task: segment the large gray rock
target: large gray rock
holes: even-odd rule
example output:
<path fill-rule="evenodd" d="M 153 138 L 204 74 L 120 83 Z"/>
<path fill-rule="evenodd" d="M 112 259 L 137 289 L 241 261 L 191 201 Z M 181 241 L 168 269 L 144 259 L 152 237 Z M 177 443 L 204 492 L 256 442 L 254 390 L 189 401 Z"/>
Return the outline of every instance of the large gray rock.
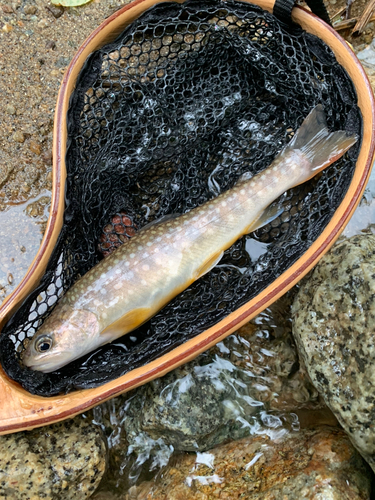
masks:
<path fill-rule="evenodd" d="M 336 245 L 320 262 L 313 271 L 309 279 L 302 285 L 293 305 L 293 332 L 311 379 L 358 449 L 375 471 L 375 235 L 362 235 L 353 237 Z"/>
<path fill-rule="evenodd" d="M 92 424 L 89 420 L 79 416 L 74 419 L 29 431 L 21 432 L 0 437 L 0 498 L 5 498 L 11 500 L 82 500 L 90 497 L 97 487 L 106 469 L 106 444 L 101 431 L 99 427 Z"/>

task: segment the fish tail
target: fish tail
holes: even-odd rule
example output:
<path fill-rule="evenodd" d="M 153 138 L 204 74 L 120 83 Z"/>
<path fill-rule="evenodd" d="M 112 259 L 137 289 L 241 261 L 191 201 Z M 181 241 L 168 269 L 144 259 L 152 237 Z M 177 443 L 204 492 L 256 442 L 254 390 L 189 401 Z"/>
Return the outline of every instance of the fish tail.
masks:
<path fill-rule="evenodd" d="M 325 113 L 322 105 L 320 104 L 313 109 L 305 119 L 288 146 L 294 150 L 298 150 L 310 161 L 311 176 L 322 170 L 330 164 L 339 159 L 349 148 L 355 144 L 358 139 L 357 134 L 349 135 L 346 131 L 340 130 L 341 131 L 330 132 L 327 127 Z"/>

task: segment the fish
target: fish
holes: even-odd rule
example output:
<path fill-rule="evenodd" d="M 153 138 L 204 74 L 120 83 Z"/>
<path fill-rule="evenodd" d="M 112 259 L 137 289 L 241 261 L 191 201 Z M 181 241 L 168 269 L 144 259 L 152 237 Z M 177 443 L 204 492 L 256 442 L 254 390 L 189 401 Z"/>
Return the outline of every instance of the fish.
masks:
<path fill-rule="evenodd" d="M 330 132 L 327 127 L 324 109 L 320 103 L 309 114 L 291 140 L 279 153 L 268 168 L 255 175 L 243 174 L 232 188 L 188 212 L 167 220 L 162 220 L 141 229 L 130 239 L 77 280 L 61 299 L 27 345 L 22 358 L 23 365 L 30 369 L 47 373 L 54 371 L 137 328 L 151 318 L 176 296 L 218 264 L 224 253 L 236 240 L 266 224 L 280 214 L 280 208 L 273 202 L 289 189 L 307 181 L 343 155 L 359 138 L 355 135 L 350 135 L 343 131 Z"/>

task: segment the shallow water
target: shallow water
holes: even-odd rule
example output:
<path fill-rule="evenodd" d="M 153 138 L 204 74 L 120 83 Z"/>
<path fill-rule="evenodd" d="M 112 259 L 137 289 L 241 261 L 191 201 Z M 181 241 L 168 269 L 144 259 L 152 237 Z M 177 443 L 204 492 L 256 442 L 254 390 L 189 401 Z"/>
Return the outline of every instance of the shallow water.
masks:
<path fill-rule="evenodd" d="M 298 432 L 300 425 L 299 417 L 290 407 L 320 408 L 316 391 L 299 370 L 294 343 L 291 334 L 291 323 L 289 311 L 292 295 L 289 294 L 259 315 L 251 324 L 178 370 L 130 394 L 105 403 L 94 409 L 94 421 L 101 426 L 108 438 L 110 458 L 110 466 L 106 477 L 94 498 L 100 498 L 104 492 L 123 495 L 143 482 L 158 478 L 169 461 L 189 449 L 191 454 L 196 446 L 197 460 L 209 460 L 209 449 L 218 444 L 251 435 L 265 435 L 275 439 L 289 432 Z M 206 407 L 203 411 L 199 408 L 202 403 L 196 395 L 201 391 L 204 395 Z M 158 401 L 155 409 L 150 402 L 154 397 Z"/>
<path fill-rule="evenodd" d="M 0 303 L 7 295 L 13 291 L 23 278 L 29 266 L 36 255 L 42 239 L 49 210 L 50 193 L 45 191 L 35 198 L 31 199 L 24 203 L 9 205 L 8 210 L 0 213 Z"/>

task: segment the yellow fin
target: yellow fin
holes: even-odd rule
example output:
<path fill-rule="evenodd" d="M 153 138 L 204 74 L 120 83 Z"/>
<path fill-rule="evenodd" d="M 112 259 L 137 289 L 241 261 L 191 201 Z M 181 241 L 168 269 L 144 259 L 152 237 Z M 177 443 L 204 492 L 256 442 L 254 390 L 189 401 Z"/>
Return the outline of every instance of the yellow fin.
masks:
<path fill-rule="evenodd" d="M 212 268 L 216 266 L 221 259 L 224 253 L 224 251 L 220 251 L 219 253 L 216 253 L 209 258 L 195 273 L 196 277 L 195 279 L 199 279 L 201 277 L 205 274 L 209 272 Z"/>
<path fill-rule="evenodd" d="M 137 308 L 127 313 L 111 324 L 102 331 L 100 335 L 103 336 L 108 336 L 114 339 L 119 337 L 129 332 L 130 332 L 144 323 L 152 316 L 151 309 L 149 308 Z"/>

